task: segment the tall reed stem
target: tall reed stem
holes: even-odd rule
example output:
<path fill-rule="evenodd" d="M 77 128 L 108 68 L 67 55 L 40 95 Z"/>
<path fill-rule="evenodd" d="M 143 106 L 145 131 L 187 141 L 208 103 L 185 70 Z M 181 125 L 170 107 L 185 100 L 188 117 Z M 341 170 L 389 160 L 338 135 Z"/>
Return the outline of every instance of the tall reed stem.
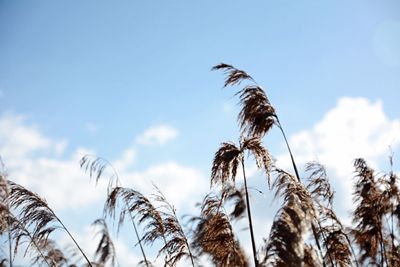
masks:
<path fill-rule="evenodd" d="M 258 261 L 257 256 L 255 241 L 253 229 L 253 226 L 251 214 L 249 197 L 248 192 L 247 181 L 245 171 L 244 160 L 243 155 L 241 161 L 242 166 L 244 183 L 245 187 L 246 199 L 247 210 L 249 225 L 251 238 L 252 246 L 254 261 L 255 266 L 258 267 L 259 265 Z"/>
<path fill-rule="evenodd" d="M 12 248 L 12 242 L 10 228 L 10 224 L 9 220 L 7 220 L 8 222 L 8 235 L 9 251 L 9 263 L 10 267 L 13 267 L 13 263 Z"/>
<path fill-rule="evenodd" d="M 276 121 L 277 125 L 281 132 L 286 144 L 291 159 L 292 165 L 294 169 L 296 177 L 299 183 L 301 183 L 300 175 L 299 174 L 293 155 L 285 133 L 281 124 L 278 117 L 276 115 Z M 316 244 L 322 259 L 323 266 L 326 267 L 325 261 L 323 259 L 323 253 L 318 239 L 317 232 L 314 222 L 312 222 L 311 225 L 312 226 L 312 230 Z M 332 261 L 332 266 L 334 266 L 333 262 Z"/>
<path fill-rule="evenodd" d="M 49 209 L 52 213 L 56 219 L 69 236 L 83 256 L 90 267 L 94 267 L 93 266 L 90 261 L 87 257 L 86 255 L 81 248 L 75 239 L 66 227 L 62 222 L 51 209 Z"/>
<path fill-rule="evenodd" d="M 149 267 L 147 259 L 145 254 L 144 249 L 141 242 L 141 239 L 138 233 L 137 228 L 135 224 L 134 220 L 131 214 L 130 215 L 130 219 L 131 217 L 133 227 L 135 232 L 135 234 L 138 240 L 138 243 L 140 247 L 142 255 L 146 265 L 146 267 Z"/>
<path fill-rule="evenodd" d="M 174 216 L 180 228 L 180 230 L 185 241 L 185 243 L 187 247 L 189 255 L 191 261 L 192 267 L 195 267 L 194 258 L 194 257 L 191 251 L 189 243 L 185 234 L 182 228 L 176 213 L 174 207 L 167 203 L 170 208 L 171 209 Z"/>

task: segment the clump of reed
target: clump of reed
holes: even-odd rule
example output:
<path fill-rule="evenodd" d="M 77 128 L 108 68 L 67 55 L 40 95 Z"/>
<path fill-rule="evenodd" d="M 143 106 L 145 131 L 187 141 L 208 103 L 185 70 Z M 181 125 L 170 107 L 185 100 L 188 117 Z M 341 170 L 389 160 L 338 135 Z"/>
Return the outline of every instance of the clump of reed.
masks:
<path fill-rule="evenodd" d="M 108 179 L 107 194 L 101 218 L 93 222 L 99 229 L 99 241 L 91 261 L 62 221 L 41 197 L 28 189 L 9 180 L 5 172 L 0 171 L 0 233 L 7 241 L 8 247 L 0 246 L 0 266 L 13 266 L 14 256 L 24 247 L 24 256 L 30 258 L 33 265 L 62 266 L 112 266 L 117 265 L 116 250 L 106 222 L 111 221 L 116 222 L 117 230 L 128 221 L 132 226 L 143 259 L 137 265 L 149 267 L 155 265 L 155 259 L 149 258 L 148 247 L 157 246 L 158 253 L 156 258 L 171 267 L 183 264 L 196 267 L 205 261 L 210 265 L 219 267 L 278 266 L 328 266 L 332 267 L 373 265 L 391 267 L 400 266 L 399 228 L 400 224 L 400 196 L 397 176 L 393 170 L 386 174 L 378 173 L 371 168 L 364 159 L 355 159 L 354 164 L 354 209 L 352 213 L 353 227 L 345 227 L 333 210 L 334 193 L 324 166 L 317 162 L 307 164 L 305 173 L 301 177 L 283 127 L 276 110 L 269 100 L 265 91 L 248 73 L 222 62 L 211 69 L 223 71 L 226 76 L 224 87 L 240 87 L 235 94 L 239 99 L 240 111 L 237 118 L 240 130 L 239 143 L 223 142 L 215 153 L 211 168 L 210 180 L 211 190 L 199 205 L 199 214 L 181 218 L 175 208 L 155 185 L 153 194 L 147 196 L 135 189 L 121 186 L 117 172 L 109 161 L 91 154 L 82 158 L 80 165 L 97 183 L 100 178 Z M 282 204 L 275 216 L 269 233 L 255 233 L 245 165 L 248 156 L 252 156 L 257 166 L 265 175 L 265 183 Z M 292 172 L 277 167 L 262 140 L 274 127 L 278 129 L 286 145 L 292 166 Z M 251 242 L 252 260 L 248 258 L 233 227 L 234 222 L 246 218 Z M 56 230 L 64 231 L 75 245 L 72 253 L 62 249 L 50 238 Z M 255 235 L 265 235 L 262 245 L 256 243 Z M 237 179 L 243 180 L 243 187 L 238 186 Z M 108 167 L 112 175 L 104 177 Z M 389 164 L 393 167 L 393 156 Z"/>

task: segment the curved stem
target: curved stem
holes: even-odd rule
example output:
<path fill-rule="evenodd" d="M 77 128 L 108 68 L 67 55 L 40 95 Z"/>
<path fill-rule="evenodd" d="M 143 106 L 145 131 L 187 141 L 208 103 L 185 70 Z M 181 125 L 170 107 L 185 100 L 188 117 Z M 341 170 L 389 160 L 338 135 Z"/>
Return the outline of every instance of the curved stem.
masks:
<path fill-rule="evenodd" d="M 20 221 L 16 220 L 16 218 L 13 218 L 14 222 L 16 222 L 20 228 L 21 229 L 23 230 L 30 239 L 31 241 L 42 258 L 46 263 L 49 266 L 47 267 L 51 267 L 50 263 L 48 261 L 44 255 L 42 251 L 42 250 L 34 239 L 32 235 L 30 233 Z"/>
<path fill-rule="evenodd" d="M 248 192 L 247 181 L 245 171 L 244 160 L 243 156 L 241 160 L 245 188 L 246 198 L 247 211 L 249 223 L 250 232 L 252 245 L 253 254 L 255 266 L 258 267 L 259 265 L 257 257 L 255 241 L 253 229 L 252 216 L 251 218 L 250 204 Z"/>
<path fill-rule="evenodd" d="M 295 172 L 296 177 L 299 183 L 301 183 L 300 175 L 299 174 L 292 152 L 285 133 L 281 124 L 278 117 L 276 115 L 276 121 L 277 125 L 281 132 L 287 147 L 288 151 L 289 152 L 293 168 Z M 324 267 L 326 266 L 326 265 L 323 259 L 323 254 L 318 238 L 315 225 L 313 221 L 312 224 L 312 230 L 314 237 L 317 246 L 319 251 L 322 258 L 322 262 Z"/>
<path fill-rule="evenodd" d="M 349 246 L 351 250 L 354 260 L 354 261 L 356 265 L 356 267 L 359 267 L 359 264 L 357 259 L 356 256 L 354 249 L 350 240 L 348 236 L 346 235 L 348 234 L 344 234 L 346 239 L 349 244 Z"/>
<path fill-rule="evenodd" d="M 138 243 L 140 247 L 143 258 L 146 265 L 146 267 L 149 267 L 148 263 L 144 250 L 143 246 L 142 246 L 140 237 L 138 233 L 137 228 L 135 224 L 134 220 L 131 214 L 130 215 L 132 222 L 133 227 L 135 232 L 135 234 L 138 240 Z"/>
<path fill-rule="evenodd" d="M 280 130 L 282 134 L 286 145 L 291 159 L 292 165 L 294 169 L 296 177 L 297 178 L 299 182 L 301 182 L 300 177 L 296 164 L 294 160 L 294 158 L 285 133 L 279 120 L 277 116 L 276 115 L 276 119 L 277 125 Z"/>
<path fill-rule="evenodd" d="M 194 258 L 191 251 L 190 246 L 186 238 L 185 237 L 185 242 L 188 249 L 189 254 L 191 261 L 192 266 L 195 267 Z"/>
<path fill-rule="evenodd" d="M 182 235 L 185 241 L 188 251 L 192 266 L 193 267 L 195 267 L 194 258 L 194 257 L 191 251 L 189 243 L 185 234 L 182 228 L 178 218 L 175 211 L 174 207 L 173 207 L 168 203 L 167 203 L 170 208 L 171 209 L 174 216 L 180 229 Z"/>
<path fill-rule="evenodd" d="M 381 265 L 384 266 L 384 261 L 386 264 L 386 266 L 389 266 L 387 258 L 386 254 L 387 255 L 384 243 L 382 231 L 382 227 L 381 226 L 379 232 L 380 238 L 381 254 Z"/>
<path fill-rule="evenodd" d="M 55 214 L 56 213 L 52 212 L 55 217 L 60 224 L 69 236 L 76 246 L 81 253 L 82 255 L 85 259 L 90 267 L 94 267 L 93 266 L 88 258 L 72 235 L 62 222 Z"/>
<path fill-rule="evenodd" d="M 13 263 L 12 248 L 12 242 L 10 228 L 10 224 L 8 221 L 8 235 L 9 251 L 9 266 L 12 267 L 13 267 Z"/>

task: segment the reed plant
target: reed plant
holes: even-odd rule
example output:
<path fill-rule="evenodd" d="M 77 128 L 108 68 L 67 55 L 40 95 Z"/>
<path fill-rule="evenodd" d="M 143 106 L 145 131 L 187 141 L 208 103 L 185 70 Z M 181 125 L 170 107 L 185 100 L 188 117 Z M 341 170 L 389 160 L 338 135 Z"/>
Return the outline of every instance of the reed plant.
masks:
<path fill-rule="evenodd" d="M 354 180 L 352 226 L 344 226 L 334 209 L 335 194 L 324 166 L 317 162 L 307 163 L 304 173 L 300 173 L 278 114 L 263 88 L 246 72 L 223 62 L 211 68 L 225 74 L 224 86 L 237 88 L 235 95 L 239 100 L 240 110 L 237 118 L 240 131 L 237 144 L 223 141 L 215 153 L 210 172 L 210 191 L 198 206 L 200 214 L 181 217 L 179 212 L 155 184 L 153 194 L 145 195 L 134 188 L 122 187 L 116 170 L 110 162 L 100 157 L 89 155 L 82 158 L 80 165 L 96 182 L 104 176 L 108 167 L 112 174 L 105 178 L 108 182 L 107 193 L 101 218 L 93 222 L 98 228 L 99 242 L 91 260 L 84 251 L 61 220 L 49 206 L 43 198 L 26 188 L 9 180 L 4 171 L 0 172 L 0 234 L 6 242 L 0 246 L 0 266 L 13 266 L 15 255 L 20 253 L 19 248 L 25 244 L 23 256 L 31 259 L 32 265 L 59 266 L 79 266 L 70 259 L 74 256 L 84 260 L 82 266 L 113 266 L 117 264 L 116 256 L 117 252 L 107 226 L 107 221 L 116 222 L 117 232 L 127 219 L 133 225 L 134 243 L 138 245 L 143 259 L 136 265 L 149 267 L 155 265 L 155 259 L 148 256 L 155 246 L 158 253 L 156 258 L 166 267 L 183 266 L 200 267 L 205 261 L 209 266 L 224 267 L 304 266 L 311 267 L 374 266 L 391 267 L 400 266 L 400 202 L 399 179 L 393 168 L 393 157 L 390 157 L 391 172 L 382 174 L 371 168 L 365 160 L 360 158 L 354 160 Z M 258 168 L 262 170 L 265 177 L 264 182 L 281 205 L 275 215 L 270 231 L 255 233 L 246 165 L 249 155 L 253 158 Z M 292 164 L 292 170 L 285 170 L 276 165 L 262 140 L 276 127 L 282 137 Z M 251 244 L 251 261 L 248 257 L 233 224 L 246 217 Z M 64 230 L 75 245 L 74 253 L 65 252 L 50 238 L 56 230 Z M 264 236 L 263 242 L 257 245 L 255 236 Z M 236 182 L 239 178 L 243 182 L 243 186 Z"/>

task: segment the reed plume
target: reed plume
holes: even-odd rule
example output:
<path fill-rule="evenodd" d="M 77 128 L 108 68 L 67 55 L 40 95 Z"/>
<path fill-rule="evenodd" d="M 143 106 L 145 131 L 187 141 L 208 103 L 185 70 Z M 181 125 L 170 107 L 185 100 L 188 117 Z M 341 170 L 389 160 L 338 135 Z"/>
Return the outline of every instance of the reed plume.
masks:
<path fill-rule="evenodd" d="M 125 216 L 128 212 L 131 219 L 132 224 L 142 255 L 143 259 L 140 264 L 144 264 L 146 267 L 150 267 L 150 263 L 147 259 L 145 251 L 142 244 L 142 241 L 139 235 L 137 228 L 130 210 L 129 209 L 129 204 L 128 200 L 130 194 L 134 196 L 141 193 L 136 191 L 127 189 L 120 187 L 120 183 L 118 174 L 112 164 L 107 160 L 101 157 L 97 157 L 93 155 L 85 155 L 80 162 L 80 167 L 89 173 L 90 178 L 94 177 L 97 185 L 99 180 L 104 174 L 107 168 L 110 168 L 112 173 L 108 178 L 107 195 L 107 199 L 103 210 L 104 216 L 110 215 L 115 219 L 115 210 L 117 207 L 118 202 L 118 198 L 121 194 L 125 201 L 125 205 L 122 210 L 120 214 L 118 225 L 118 229 L 123 224 Z"/>
<path fill-rule="evenodd" d="M 193 246 L 196 250 L 199 256 L 205 255 L 211 258 L 211 260 L 215 266 L 226 267 L 232 266 L 243 267 L 247 267 L 248 263 L 245 254 L 238 241 L 235 237 L 233 231 L 228 215 L 223 211 L 222 204 L 223 206 L 222 199 L 210 194 L 205 197 L 201 206 L 201 216 L 191 219 L 196 222 L 196 226 L 193 232 Z"/>
<path fill-rule="evenodd" d="M 33 228 L 32 235 L 37 241 L 46 241 L 52 232 L 57 229 L 63 229 L 71 239 L 79 250 L 89 266 L 92 266 L 88 258 L 67 228 L 48 205 L 45 200 L 38 195 L 21 186 L 8 180 L 9 189 L 10 187 L 9 203 L 12 208 L 19 211 L 18 219 L 27 228 Z"/>
<path fill-rule="evenodd" d="M 195 267 L 195 263 L 196 259 L 191 250 L 187 235 L 184 231 L 180 222 L 177 216 L 175 208 L 169 203 L 161 191 L 154 185 L 155 190 L 155 194 L 153 196 L 155 201 L 161 205 L 157 208 L 161 215 L 165 232 L 165 237 L 166 241 L 165 245 L 161 248 L 159 252 L 167 254 L 169 256 L 166 260 L 166 264 L 170 266 L 175 266 L 182 259 L 187 258 L 190 260 L 192 267 Z"/>
<path fill-rule="evenodd" d="M 50 267 L 68 266 L 68 259 L 64 252 L 58 248 L 57 249 L 56 243 L 52 240 L 48 238 L 46 239 L 39 240 L 38 247 L 42 253 L 38 254 L 34 257 L 33 258 L 31 264 L 33 265 L 37 265 L 41 266 L 45 264 Z"/>
<path fill-rule="evenodd" d="M 115 187 L 109 194 L 104 207 L 104 214 L 114 218 L 117 207 L 118 200 L 121 200 L 124 204 L 120 211 L 119 220 L 119 226 L 123 223 L 127 214 L 133 214 L 133 217 L 137 218 L 139 223 L 145 225 L 145 231 L 141 239 L 146 243 L 152 244 L 155 240 L 160 238 L 165 240 L 165 231 L 161 215 L 151 202 L 151 201 L 138 191 L 132 189 L 120 187 Z"/>
<path fill-rule="evenodd" d="M 319 226 L 318 231 L 318 236 L 321 240 L 325 249 L 325 252 L 323 256 L 324 261 L 329 263 L 333 266 L 351 266 L 351 255 L 354 255 L 354 251 L 352 247 L 350 239 L 344 227 L 335 213 L 333 209 L 333 205 L 334 193 L 332 189 L 324 166 L 317 162 L 311 162 L 306 165 L 306 171 L 310 173 L 308 180 L 307 190 L 309 191 L 316 206 L 316 210 L 319 218 L 316 222 Z M 353 262 L 358 266 L 357 258 Z"/>
<path fill-rule="evenodd" d="M 109 262 L 111 266 L 115 266 L 116 260 L 116 253 L 113 241 L 112 240 L 108 230 L 108 227 L 104 219 L 97 219 L 91 224 L 94 226 L 99 226 L 100 228 L 97 234 L 98 235 L 100 235 L 100 240 L 95 251 L 94 258 L 94 260 L 98 266 L 99 265 L 105 266 Z"/>
<path fill-rule="evenodd" d="M 221 191 L 221 196 L 220 201 L 221 205 L 222 205 L 227 202 L 232 202 L 233 208 L 229 215 L 229 216 L 231 220 L 235 220 L 239 219 L 243 217 L 247 209 L 245 197 L 245 188 L 239 189 L 234 186 L 230 184 L 225 186 L 224 186 Z"/>
<path fill-rule="evenodd" d="M 258 85 L 252 77 L 245 72 L 225 63 L 221 63 L 213 67 L 212 70 L 221 70 L 225 72 L 226 76 L 224 87 L 237 85 L 244 81 L 248 81 L 250 84 L 244 87 L 243 89 L 236 93 L 239 97 L 242 108 L 239 113 L 238 117 L 238 121 L 243 134 L 245 134 L 249 137 L 257 136 L 261 138 L 263 136 L 268 132 L 277 121 L 277 117 L 275 111 L 263 89 Z"/>
<path fill-rule="evenodd" d="M 384 235 L 384 225 L 383 218 L 388 209 L 387 205 L 382 197 L 382 192 L 379 186 L 373 169 L 369 167 L 364 159 L 359 158 L 354 161 L 354 165 L 356 174 L 355 178 L 356 180 L 354 190 L 354 201 L 356 205 L 356 208 L 353 213 L 353 222 L 356 226 L 352 230 L 356 242 L 360 249 L 360 260 L 363 264 L 366 260 L 371 264 L 388 265 L 385 248 L 387 241 Z"/>
<path fill-rule="evenodd" d="M 0 172 L 0 235 L 6 232 L 8 233 L 9 253 L 9 257 L 8 261 L 11 267 L 13 265 L 12 246 L 12 241 L 14 241 L 14 255 L 16 255 L 18 251 L 18 248 L 22 240 L 26 239 L 27 244 L 24 255 L 26 255 L 28 251 L 34 249 L 37 253 L 37 258 L 41 258 L 42 261 L 46 263 L 50 267 L 50 263 L 46 259 L 41 248 L 38 243 L 40 243 L 36 239 L 20 221 L 14 215 L 10 209 L 9 200 L 10 195 L 10 191 L 7 180 L 5 172 Z M 1 164 L 1 158 L 0 161 Z"/>
<path fill-rule="evenodd" d="M 111 169 L 111 173 L 108 178 L 108 185 L 107 189 L 109 193 L 114 186 L 118 186 L 120 184 L 119 177 L 117 172 L 114 168 L 113 166 L 107 159 L 93 155 L 88 154 L 81 158 L 81 159 L 79 163 L 81 168 L 87 173 L 89 173 L 89 177 L 95 179 L 96 184 L 97 184 L 100 178 L 104 175 L 107 170 L 107 168 Z"/>
<path fill-rule="evenodd" d="M 268 178 L 268 183 L 270 183 L 270 178 L 269 174 L 271 162 L 272 161 L 267 149 L 262 146 L 261 140 L 257 137 L 252 137 L 250 138 L 244 138 L 240 143 L 239 147 L 232 143 L 222 143 L 215 155 L 211 172 L 211 185 L 219 183 L 224 187 L 229 182 L 235 183 L 235 178 L 239 164 L 241 165 L 243 176 L 246 200 L 248 220 L 252 245 L 253 256 L 255 265 L 258 266 L 257 251 L 255 241 L 250 205 L 244 160 L 245 152 L 251 153 L 255 159 L 257 166 L 265 171 Z"/>
<path fill-rule="evenodd" d="M 399 177 L 394 173 L 393 168 L 393 154 L 389 158 L 391 171 L 380 179 L 378 181 L 381 186 L 382 190 L 382 200 L 383 204 L 387 209 L 385 214 L 387 227 L 386 228 L 386 234 L 388 238 L 390 245 L 387 246 L 387 254 L 388 262 L 390 266 L 400 266 L 400 255 L 399 236 L 399 232 L 395 230 L 395 229 L 400 227 L 400 198 L 399 181 Z"/>
<path fill-rule="evenodd" d="M 0 201 L 1 199 L 0 206 L 1 204 L 0 211 L 0 234 L 7 230 L 8 240 L 8 245 L 9 255 L 8 260 L 10 267 L 14 266 L 13 265 L 12 244 L 12 239 L 11 235 L 12 227 L 9 214 L 10 214 L 10 205 L 8 200 L 10 192 L 8 185 L 7 178 L 7 173 L 5 172 L 5 168 L 1 156 L 0 159 Z"/>
<path fill-rule="evenodd" d="M 312 199 L 308 191 L 295 177 L 284 171 L 279 169 L 275 169 L 277 176 L 273 186 L 276 190 L 276 197 L 281 196 L 284 201 L 283 205 L 273 223 L 268 241 L 265 248 L 265 255 L 262 264 L 266 265 L 281 266 L 301 266 L 305 257 L 305 249 L 304 245 L 307 235 L 309 226 L 315 215 Z"/>

